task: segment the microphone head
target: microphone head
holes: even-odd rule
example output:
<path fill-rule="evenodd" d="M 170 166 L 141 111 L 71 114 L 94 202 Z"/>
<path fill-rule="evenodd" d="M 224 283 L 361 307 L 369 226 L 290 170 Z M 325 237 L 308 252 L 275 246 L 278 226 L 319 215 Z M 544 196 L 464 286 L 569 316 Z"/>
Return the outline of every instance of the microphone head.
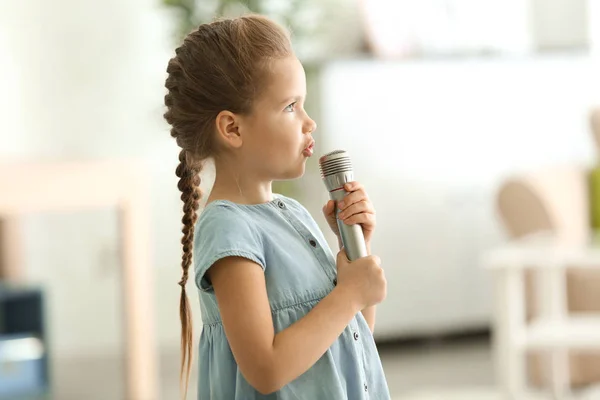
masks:
<path fill-rule="evenodd" d="M 320 172 L 328 191 L 330 191 L 341 189 L 345 183 L 354 181 L 352 165 L 348 153 L 344 150 L 335 150 L 320 157 L 319 162 Z"/>

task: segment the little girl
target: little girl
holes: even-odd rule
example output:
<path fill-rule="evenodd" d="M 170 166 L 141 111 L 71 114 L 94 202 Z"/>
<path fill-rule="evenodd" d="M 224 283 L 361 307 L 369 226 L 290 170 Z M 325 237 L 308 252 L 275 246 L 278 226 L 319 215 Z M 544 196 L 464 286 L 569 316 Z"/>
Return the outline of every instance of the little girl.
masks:
<path fill-rule="evenodd" d="M 198 400 L 294 399 L 320 400 L 389 399 L 387 384 L 372 333 L 375 322 L 375 306 L 386 297 L 386 283 L 379 258 L 370 256 L 349 262 L 343 249 L 334 257 L 316 223 L 304 207 L 293 199 L 272 193 L 273 180 L 295 179 L 303 175 L 307 158 L 313 154 L 315 122 L 303 110 L 306 86 L 304 69 L 292 51 L 289 36 L 281 27 L 265 17 L 250 15 L 202 25 L 187 36 L 168 64 L 165 120 L 172 126 L 171 133 L 181 150 L 176 171 L 183 204 L 183 249 L 180 310 L 183 354 L 181 369 L 184 398 L 187 391 L 193 343 L 191 316 L 185 288 L 193 258 L 196 284 L 199 290 L 203 328 L 200 341 Z M 352 181 L 345 187 L 349 194 L 337 205 L 341 211 L 339 218 L 348 224 L 361 224 L 368 249 L 375 225 L 374 209 L 361 185 Z M 215 161 L 216 179 L 201 215 L 197 216 L 201 164 L 209 157 Z M 328 223 L 338 236 L 334 202 L 330 201 L 322 208 Z"/>

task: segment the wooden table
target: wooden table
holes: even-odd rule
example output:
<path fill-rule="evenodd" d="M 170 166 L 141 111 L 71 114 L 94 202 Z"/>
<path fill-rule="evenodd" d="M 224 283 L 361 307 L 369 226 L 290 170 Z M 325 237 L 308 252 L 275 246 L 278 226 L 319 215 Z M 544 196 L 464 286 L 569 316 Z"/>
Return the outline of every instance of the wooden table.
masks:
<path fill-rule="evenodd" d="M 0 164 L 0 278 L 12 281 L 24 281 L 26 276 L 21 219 L 25 214 L 45 212 L 71 212 L 77 210 L 104 208 L 114 208 L 119 217 L 120 240 L 122 259 L 122 289 L 125 350 L 124 359 L 126 367 L 126 392 L 123 397 L 128 400 L 158 400 L 157 357 L 153 316 L 149 232 L 149 202 L 148 179 L 142 163 L 124 161 L 100 161 L 73 163 L 44 163 L 32 164 L 22 163 Z"/>

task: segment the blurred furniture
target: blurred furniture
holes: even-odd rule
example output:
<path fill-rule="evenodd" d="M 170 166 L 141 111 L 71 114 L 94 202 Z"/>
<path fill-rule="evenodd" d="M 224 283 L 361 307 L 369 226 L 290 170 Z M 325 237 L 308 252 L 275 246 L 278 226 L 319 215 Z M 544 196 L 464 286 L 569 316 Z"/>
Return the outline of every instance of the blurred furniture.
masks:
<path fill-rule="evenodd" d="M 540 232 L 553 232 L 552 241 L 536 244 L 542 247 L 540 258 L 528 260 L 532 265 L 524 265 L 528 247 L 522 255 L 517 254 L 515 259 L 495 260 L 496 264 L 504 262 L 503 268 L 534 269 L 524 272 L 523 316 L 530 324 L 540 318 L 555 317 L 562 318 L 562 313 L 600 312 L 600 270 L 582 268 L 592 261 L 596 251 L 595 242 L 590 245 L 590 225 L 587 169 L 575 166 L 559 166 L 540 170 L 531 174 L 507 180 L 501 187 L 498 197 L 498 206 L 501 218 L 510 236 L 516 241 Z M 568 355 L 564 351 L 561 356 L 555 352 L 550 363 L 542 354 L 529 354 L 527 370 L 531 383 L 538 385 L 552 383 L 556 391 L 568 385 L 582 385 L 600 381 L 600 355 L 579 352 Z M 554 258 L 555 250 L 553 246 L 573 246 L 579 252 L 578 256 L 585 265 L 567 264 L 565 260 Z M 504 307 L 508 307 L 507 290 L 517 290 L 512 287 L 499 292 L 496 316 L 501 318 Z M 501 319 L 496 321 L 499 338 L 498 350 L 500 357 L 505 351 L 506 343 L 502 344 L 502 331 L 506 329 L 507 323 Z M 546 269 L 550 267 L 560 268 L 552 274 L 533 271 L 537 269 Z M 499 369 L 509 368 L 501 363 Z M 496 277 L 502 281 L 510 278 Z M 555 361 L 562 356 L 563 362 Z M 563 364 L 569 361 L 566 370 Z M 554 366 L 549 371 L 547 366 Z M 521 372 L 512 371 L 515 375 Z"/>
<path fill-rule="evenodd" d="M 104 162 L 19 164 L 0 164 L 0 279 L 17 282 L 26 280 L 25 257 L 20 219 L 24 214 L 46 212 L 64 212 L 105 207 L 113 208 L 119 213 L 122 262 L 122 290 L 125 349 L 124 360 L 126 367 L 126 392 L 123 397 L 129 400 L 158 400 L 157 362 L 151 288 L 151 267 L 149 257 L 149 202 L 146 175 L 142 166 L 134 162 Z"/>
<path fill-rule="evenodd" d="M 572 377 L 577 381 L 597 379 L 600 372 L 598 357 L 585 364 L 578 358 L 569 359 L 569 351 L 600 353 L 600 307 L 594 311 L 573 312 L 569 299 L 573 294 L 567 292 L 569 272 L 587 272 L 596 277 L 600 271 L 600 241 L 598 236 L 582 242 L 567 241 L 555 234 L 547 232 L 526 236 L 487 253 L 484 261 L 487 268 L 493 269 L 496 281 L 496 308 L 494 328 L 494 348 L 499 381 L 509 398 L 521 399 L 527 391 L 526 374 L 526 353 L 532 351 L 550 355 L 547 362 L 554 399 L 561 399 L 569 395 Z M 535 316 L 530 321 L 526 320 L 525 274 L 526 270 L 534 270 L 540 278 L 536 282 L 535 292 L 538 302 Z M 577 366 L 574 376 L 570 370 Z M 596 299 L 598 289 L 596 285 Z"/>
<path fill-rule="evenodd" d="M 22 285 L 0 283 L 0 399 L 11 399 L 19 397 L 44 396 L 50 393 L 47 333 L 45 323 L 44 297 L 41 289 Z"/>

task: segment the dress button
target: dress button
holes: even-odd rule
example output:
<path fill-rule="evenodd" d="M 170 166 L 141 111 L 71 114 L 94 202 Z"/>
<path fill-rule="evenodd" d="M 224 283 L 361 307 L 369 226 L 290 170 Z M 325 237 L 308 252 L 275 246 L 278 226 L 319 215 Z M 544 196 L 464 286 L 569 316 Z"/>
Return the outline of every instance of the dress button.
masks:
<path fill-rule="evenodd" d="M 285 208 L 285 204 L 281 201 L 279 201 L 278 204 L 279 208 L 283 209 Z"/>
<path fill-rule="evenodd" d="M 368 391 L 368 387 L 366 383 L 365 382 L 364 387 L 365 392 Z"/>
<path fill-rule="evenodd" d="M 356 341 L 359 339 L 359 334 L 356 332 L 354 332 L 353 336 Z"/>
<path fill-rule="evenodd" d="M 317 244 L 315 240 L 311 239 L 309 242 L 312 247 L 316 247 Z"/>

